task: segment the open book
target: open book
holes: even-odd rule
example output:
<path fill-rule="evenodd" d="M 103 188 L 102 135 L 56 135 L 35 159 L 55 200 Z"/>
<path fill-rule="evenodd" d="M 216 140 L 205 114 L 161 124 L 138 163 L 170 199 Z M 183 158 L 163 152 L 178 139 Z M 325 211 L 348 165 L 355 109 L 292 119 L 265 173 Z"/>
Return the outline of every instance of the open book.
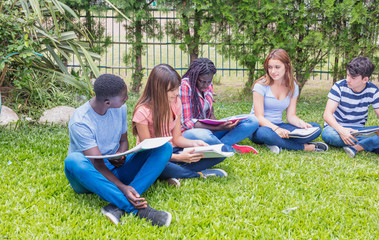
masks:
<path fill-rule="evenodd" d="M 211 125 L 219 125 L 228 121 L 235 122 L 238 120 L 242 120 L 247 119 L 247 116 L 236 117 L 234 116 L 232 117 L 226 118 L 218 120 L 216 119 L 200 119 L 199 122 L 200 122 Z"/>
<path fill-rule="evenodd" d="M 218 145 L 214 145 L 197 147 L 184 148 L 183 151 L 187 151 L 195 149 L 195 153 L 203 153 L 204 157 L 202 158 L 210 158 L 225 157 L 229 157 L 235 154 L 233 153 L 235 152 L 223 152 L 222 150 L 222 146 L 225 144 L 216 144 Z"/>
<path fill-rule="evenodd" d="M 142 142 L 133 148 L 126 151 L 122 153 L 108 155 L 96 156 L 86 156 L 87 158 L 98 159 L 113 159 L 117 158 L 133 153 L 146 150 L 151 149 L 157 148 L 163 145 L 172 139 L 172 137 L 160 137 L 158 138 L 152 138 L 143 140 Z"/>
<path fill-rule="evenodd" d="M 352 132 L 351 134 L 352 136 L 357 137 L 370 137 L 375 135 L 375 134 L 379 136 L 379 127 L 374 127 L 376 128 L 361 130 L 362 131 Z"/>
<path fill-rule="evenodd" d="M 306 138 L 311 136 L 321 128 L 318 127 L 309 127 L 311 128 L 303 129 L 296 129 L 290 132 L 289 135 L 290 138 Z"/>

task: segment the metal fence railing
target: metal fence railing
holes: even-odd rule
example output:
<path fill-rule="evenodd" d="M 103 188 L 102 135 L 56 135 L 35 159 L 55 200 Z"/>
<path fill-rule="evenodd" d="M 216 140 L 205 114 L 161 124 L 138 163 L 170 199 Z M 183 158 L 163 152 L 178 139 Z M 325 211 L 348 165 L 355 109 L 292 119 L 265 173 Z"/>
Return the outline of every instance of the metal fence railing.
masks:
<path fill-rule="evenodd" d="M 114 11 L 110 10 L 100 16 L 93 16 L 96 20 L 101 22 L 105 28 L 105 34 L 111 37 L 111 44 L 106 50 L 98 64 L 101 73 L 108 73 L 117 74 L 126 78 L 130 77 L 133 70 L 132 66 L 126 66 L 123 60 L 124 56 L 130 51 L 131 46 L 126 39 L 126 33 L 124 25 L 128 23 L 123 19 L 119 19 Z M 166 35 L 161 39 L 150 37 L 145 34 L 143 43 L 147 46 L 142 61 L 145 74 L 148 75 L 149 71 L 156 65 L 160 63 L 166 63 L 172 66 L 182 75 L 189 65 L 189 55 L 179 47 L 180 43 L 171 41 L 170 37 Z M 200 52 L 199 57 L 206 57 L 211 59 L 215 64 L 218 71 L 217 75 L 241 78 L 247 77 L 248 70 L 241 65 L 233 58 L 224 56 L 217 51 L 217 36 L 214 43 L 201 43 L 199 48 Z M 312 79 L 319 79 L 328 80 L 332 78 L 331 71 L 332 67 L 330 55 L 325 60 L 323 64 L 319 64 L 314 70 L 312 74 Z M 164 27 L 167 21 L 179 21 L 174 10 L 170 11 L 162 11 L 152 10 L 152 15 L 159 23 L 160 29 L 157 31 L 164 31 Z M 80 67 L 75 59 L 70 63 L 69 67 L 76 69 Z M 261 69 L 263 64 L 258 64 L 257 69 Z"/>

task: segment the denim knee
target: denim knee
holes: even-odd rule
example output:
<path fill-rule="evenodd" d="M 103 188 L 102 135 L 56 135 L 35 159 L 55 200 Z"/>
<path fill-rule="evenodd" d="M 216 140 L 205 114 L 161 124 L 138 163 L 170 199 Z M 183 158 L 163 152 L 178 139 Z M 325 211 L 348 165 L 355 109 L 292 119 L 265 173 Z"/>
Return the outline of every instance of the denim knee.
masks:
<path fill-rule="evenodd" d="M 342 140 L 340 136 L 337 131 L 333 128 L 329 126 L 327 126 L 323 129 L 322 134 L 322 138 L 324 142 L 330 145 L 337 147 L 342 147 L 346 145 Z"/>
<path fill-rule="evenodd" d="M 83 153 L 79 152 L 73 152 L 68 155 L 65 160 L 65 169 L 70 170 L 68 171 L 75 169 L 79 169 L 81 168 L 85 170 L 88 159 L 86 158 L 85 157 Z"/>
<path fill-rule="evenodd" d="M 247 119 L 246 119 L 240 122 L 245 123 L 246 120 L 246 122 L 249 126 L 250 129 L 254 129 L 254 133 L 255 131 L 259 126 L 259 122 L 257 118 L 256 119 L 255 115 L 249 114 L 248 116 L 247 114 Z"/>
<path fill-rule="evenodd" d="M 207 143 L 210 144 L 215 144 L 213 143 L 216 137 L 214 136 L 213 132 L 207 129 L 199 128 L 195 128 L 186 131 L 183 133 L 183 137 L 193 140 L 202 140 Z"/>
<path fill-rule="evenodd" d="M 318 127 L 319 129 L 317 132 L 312 135 L 313 136 L 316 138 L 320 136 L 322 132 L 320 124 L 319 124 L 315 122 L 309 122 L 310 125 L 312 125 L 312 127 Z"/>
<path fill-rule="evenodd" d="M 83 193 L 90 193 L 90 191 L 80 184 L 79 179 L 80 178 L 84 176 L 87 176 L 89 167 L 89 164 L 92 164 L 89 159 L 85 158 L 85 157 L 82 153 L 78 152 L 75 152 L 68 155 L 65 160 L 65 167 L 64 169 L 66 177 L 74 191 L 80 194 Z"/>
<path fill-rule="evenodd" d="M 261 142 L 268 142 L 266 141 L 272 138 L 272 134 L 276 134 L 277 133 L 273 132 L 271 128 L 262 126 L 264 127 L 259 127 L 256 131 L 254 135 L 254 138 Z"/>
<path fill-rule="evenodd" d="M 160 161 L 162 165 L 166 165 L 167 163 L 171 158 L 173 152 L 173 148 L 171 144 L 169 143 L 165 143 L 165 144 L 155 150 L 157 151 L 153 154 L 156 154 L 160 156 L 158 157 L 157 155 L 156 161 Z"/>

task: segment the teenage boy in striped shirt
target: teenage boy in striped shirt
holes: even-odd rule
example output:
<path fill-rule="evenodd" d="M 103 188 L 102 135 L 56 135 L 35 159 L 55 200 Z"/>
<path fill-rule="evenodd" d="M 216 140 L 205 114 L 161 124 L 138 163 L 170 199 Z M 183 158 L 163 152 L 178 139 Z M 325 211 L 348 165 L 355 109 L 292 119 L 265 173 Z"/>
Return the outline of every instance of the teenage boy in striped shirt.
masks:
<path fill-rule="evenodd" d="M 371 104 L 379 120 L 379 88 L 368 80 L 373 72 L 375 67 L 367 57 L 355 57 L 347 66 L 347 78 L 339 81 L 334 84 L 328 95 L 328 99 L 323 117 L 325 121 L 325 125 L 322 135 L 322 139 L 329 144 L 338 147 L 342 147 L 349 156 L 354 158 L 358 152 L 365 150 L 379 154 L 379 136 L 375 135 L 370 137 L 354 137 L 351 133 L 358 130 L 363 130 L 373 128 L 379 126 L 364 127 L 367 120 L 369 107 Z"/>

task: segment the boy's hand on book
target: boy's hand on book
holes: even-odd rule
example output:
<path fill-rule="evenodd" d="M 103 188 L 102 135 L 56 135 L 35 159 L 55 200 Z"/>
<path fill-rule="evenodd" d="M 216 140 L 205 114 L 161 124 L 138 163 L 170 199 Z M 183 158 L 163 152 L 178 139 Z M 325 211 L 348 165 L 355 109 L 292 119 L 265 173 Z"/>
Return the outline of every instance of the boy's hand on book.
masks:
<path fill-rule="evenodd" d="M 124 163 L 126 158 L 125 156 L 122 156 L 119 158 L 108 159 L 108 160 L 113 166 L 117 167 L 121 167 Z"/>
<path fill-rule="evenodd" d="M 345 128 L 343 127 L 339 132 L 339 134 L 344 143 L 348 145 L 355 145 L 355 143 L 354 141 L 358 142 L 358 141 L 355 137 L 351 135 L 352 132 L 356 132 L 357 130 L 350 128 Z"/>
<path fill-rule="evenodd" d="M 127 185 L 125 185 L 119 190 L 121 190 L 131 204 L 137 209 L 142 209 L 147 207 L 147 201 L 145 201 L 145 198 L 140 197 L 139 193 L 132 187 Z"/>

